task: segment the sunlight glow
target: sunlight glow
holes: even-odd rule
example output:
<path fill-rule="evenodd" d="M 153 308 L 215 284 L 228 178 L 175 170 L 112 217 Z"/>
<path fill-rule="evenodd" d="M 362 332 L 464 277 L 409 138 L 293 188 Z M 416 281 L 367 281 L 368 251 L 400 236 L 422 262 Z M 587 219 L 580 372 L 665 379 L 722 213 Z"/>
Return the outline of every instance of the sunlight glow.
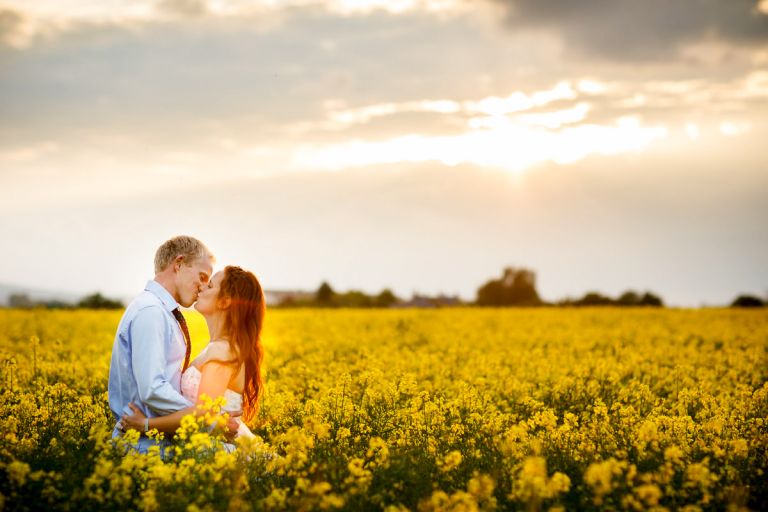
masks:
<path fill-rule="evenodd" d="M 95 22 L 146 19 L 151 18 L 156 11 L 155 2 L 148 0 L 135 0 L 130 2 L 123 0 L 104 0 L 97 2 L 78 0 L 36 0 L 32 2 L 25 0 L 3 0 L 3 6 L 21 13 L 31 23 L 43 22 L 64 23 L 75 20 Z"/>
<path fill-rule="evenodd" d="M 326 108 L 330 110 L 328 117 L 332 122 L 349 125 L 366 123 L 375 118 L 410 112 L 429 112 L 443 114 L 467 113 L 502 117 L 512 113 L 526 111 L 537 107 L 541 107 L 557 101 L 577 99 L 578 94 L 568 81 L 557 83 L 553 88 L 527 94 L 518 90 L 506 97 L 491 96 L 474 101 L 461 102 L 443 99 L 437 100 L 426 100 L 396 103 L 381 103 L 353 109 L 339 110 L 340 105 L 335 102 L 329 102 Z M 586 113 L 589 107 L 581 104 L 573 108 L 569 114 L 557 113 L 531 114 L 530 123 L 548 126 L 557 126 L 572 121 L 554 122 L 554 118 L 560 116 L 578 117 L 580 112 Z M 597 90 L 594 85 L 592 91 Z"/>
<path fill-rule="evenodd" d="M 626 108 L 635 108 L 644 106 L 648 102 L 646 95 L 639 93 L 635 93 L 635 94 L 618 102 L 618 106 Z"/>
<path fill-rule="evenodd" d="M 518 119 L 525 124 L 535 126 L 541 126 L 552 129 L 558 128 L 566 124 L 573 124 L 583 121 L 591 108 L 588 103 L 582 102 L 569 109 L 551 112 L 519 115 Z"/>
<path fill-rule="evenodd" d="M 510 126 L 519 125 L 535 127 L 543 127 L 551 129 L 559 128 L 567 124 L 573 124 L 583 121 L 591 108 L 588 103 L 582 102 L 571 108 L 549 112 L 525 114 L 520 114 L 513 116 L 496 115 L 492 116 L 471 118 L 469 122 L 470 129 L 502 129 Z"/>
<path fill-rule="evenodd" d="M 554 102 L 554 101 L 575 99 L 578 95 L 569 82 L 560 82 L 551 89 L 536 92 L 530 95 L 517 91 L 505 98 L 501 98 L 493 96 L 485 98 L 476 102 L 465 102 L 465 109 L 470 112 L 480 113 L 490 115 L 500 115 L 527 110 Z"/>
<path fill-rule="evenodd" d="M 699 126 L 695 123 L 687 123 L 685 126 L 686 133 L 691 140 L 698 140 L 700 136 L 700 130 Z"/>
<path fill-rule="evenodd" d="M 233 17 L 255 15 L 304 7 L 321 7 L 342 15 L 368 14 L 377 11 L 399 14 L 417 10 L 440 13 L 449 12 L 461 13 L 469 7 L 460 0 L 246 0 L 201 0 L 190 4 L 206 16 L 223 17 Z M 22 13 L 35 24 L 41 21 L 47 23 L 66 23 L 72 21 L 101 22 L 125 22 L 159 20 L 165 19 L 174 9 L 164 8 L 163 4 L 156 0 L 101 0 L 97 2 L 90 0 L 3 0 L 1 7 Z M 182 7 L 178 12 L 183 12 L 184 2 L 176 2 Z"/>
<path fill-rule="evenodd" d="M 577 85 L 577 89 L 581 92 L 585 94 L 592 95 L 597 95 L 602 94 L 606 92 L 608 88 L 606 84 L 601 82 L 589 79 L 581 79 Z"/>
<path fill-rule="evenodd" d="M 419 9 L 422 9 L 429 12 L 436 12 L 452 10 L 463 6 L 461 2 L 456 0 L 330 0 L 326 2 L 328 8 L 342 14 L 366 14 L 376 10 L 388 12 L 392 14 L 398 14 Z"/>
<path fill-rule="evenodd" d="M 750 131 L 751 127 L 750 123 L 740 122 L 725 121 L 720 124 L 719 129 L 722 135 L 729 137 L 733 137 L 741 135 Z"/>
<path fill-rule="evenodd" d="M 569 81 L 562 81 L 548 89 L 527 93 L 516 91 L 506 97 L 491 96 L 472 101 L 429 100 L 376 104 L 354 109 L 343 109 L 343 102 L 327 102 L 329 123 L 337 125 L 364 124 L 375 118 L 406 112 L 426 112 L 469 115 L 466 133 L 452 136 L 435 136 L 412 134 L 381 141 L 355 141 L 325 146 L 304 146 L 295 153 L 294 162 L 301 168 L 336 170 L 349 167 L 402 162 L 438 161 L 447 165 L 466 163 L 518 171 L 544 161 L 563 163 L 575 161 L 593 153 L 610 154 L 641 149 L 657 138 L 666 136 L 666 128 L 642 126 L 637 118 L 618 118 L 613 125 L 582 124 L 591 110 L 589 102 L 581 102 L 566 108 L 541 112 L 533 110 L 553 103 L 577 99 L 579 94 Z M 607 88 L 604 84 L 584 79 L 579 82 L 579 90 L 598 95 Z"/>
<path fill-rule="evenodd" d="M 461 111 L 461 105 L 455 101 L 445 100 L 426 100 L 400 103 L 390 103 L 376 104 L 361 108 L 331 112 L 329 115 L 333 121 L 344 124 L 360 124 L 365 123 L 374 118 L 408 112 L 431 112 L 443 114 L 455 113 Z"/>
<path fill-rule="evenodd" d="M 739 90 L 738 96 L 742 98 L 768 98 L 768 71 L 756 71 L 749 74 L 743 82 Z"/>
<path fill-rule="evenodd" d="M 678 81 L 671 80 L 667 81 L 655 81 L 649 82 L 645 85 L 645 89 L 650 92 L 673 95 L 683 95 L 691 93 L 702 86 L 701 82 L 691 80 L 687 80 Z"/>
<path fill-rule="evenodd" d="M 427 136 L 414 134 L 383 141 L 370 142 L 361 140 L 323 147 L 304 146 L 295 155 L 294 162 L 302 168 L 313 169 L 338 170 L 349 167 L 406 162 L 438 161 L 446 165 L 470 164 L 519 171 L 539 163 L 550 161 L 563 164 L 574 162 L 592 154 L 612 155 L 625 152 L 642 150 L 652 142 L 667 136 L 668 130 L 663 126 L 645 127 L 635 118 L 621 118 L 611 125 L 584 124 L 555 131 L 512 123 L 487 129 L 477 129 L 460 135 L 450 136 Z"/>
<path fill-rule="evenodd" d="M 78 23 L 131 23 L 148 21 L 156 17 L 156 9 L 152 2 L 145 0 L 137 0 L 133 3 L 122 0 L 104 0 L 100 2 L 90 2 L 79 0 L 38 0 L 31 2 L 24 0 L 4 0 L 0 8 L 8 9 L 19 16 L 19 23 L 8 33 L 0 35 L 8 43 L 19 50 L 28 47 L 40 36 L 54 35 L 67 30 Z"/>
<path fill-rule="evenodd" d="M 345 13 L 368 12 L 374 10 L 385 10 L 392 13 L 401 13 L 415 8 L 416 0 L 337 0 L 333 3 L 337 11 Z"/>

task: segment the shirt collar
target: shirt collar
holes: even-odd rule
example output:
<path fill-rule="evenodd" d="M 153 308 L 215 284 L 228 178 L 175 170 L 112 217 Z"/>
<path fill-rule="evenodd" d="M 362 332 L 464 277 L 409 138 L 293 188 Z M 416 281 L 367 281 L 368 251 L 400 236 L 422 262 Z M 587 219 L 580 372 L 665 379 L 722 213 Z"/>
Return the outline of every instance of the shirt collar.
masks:
<path fill-rule="evenodd" d="M 170 312 L 180 307 L 176 301 L 164 287 L 155 280 L 151 280 L 146 283 L 145 289 L 159 298 L 165 309 Z"/>

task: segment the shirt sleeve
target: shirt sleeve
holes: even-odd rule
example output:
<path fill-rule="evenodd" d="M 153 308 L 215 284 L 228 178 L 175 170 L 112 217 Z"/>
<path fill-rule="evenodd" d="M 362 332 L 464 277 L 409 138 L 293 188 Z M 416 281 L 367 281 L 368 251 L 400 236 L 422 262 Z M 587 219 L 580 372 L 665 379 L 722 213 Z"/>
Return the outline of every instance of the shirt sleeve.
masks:
<path fill-rule="evenodd" d="M 165 368 L 167 363 L 166 326 L 163 312 L 160 308 L 150 307 L 140 310 L 131 324 L 130 329 L 132 366 L 138 389 L 139 399 L 156 414 L 165 415 L 190 406 L 192 403 L 186 399 L 174 388 L 165 375 Z"/>

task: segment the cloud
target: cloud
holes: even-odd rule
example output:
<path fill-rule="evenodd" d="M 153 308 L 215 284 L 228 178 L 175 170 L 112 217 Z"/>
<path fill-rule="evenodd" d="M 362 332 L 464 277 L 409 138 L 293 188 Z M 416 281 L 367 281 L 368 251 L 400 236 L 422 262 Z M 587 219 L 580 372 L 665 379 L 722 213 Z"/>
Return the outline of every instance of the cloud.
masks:
<path fill-rule="evenodd" d="M 5 46 L 18 46 L 23 38 L 25 25 L 25 17 L 19 12 L 7 9 L 0 9 L 0 45 Z"/>
<path fill-rule="evenodd" d="M 552 88 L 528 94 L 522 91 L 515 91 L 506 97 L 490 96 L 480 99 L 461 102 L 449 99 L 422 99 L 397 103 L 391 102 L 376 104 L 355 108 L 344 108 L 344 101 L 326 101 L 329 121 L 313 125 L 319 128 L 329 130 L 340 129 L 349 125 L 367 124 L 378 118 L 407 113 L 428 113 L 444 115 L 483 115 L 498 116 L 533 109 L 556 101 L 573 99 L 578 96 L 570 83 L 565 81 L 557 84 Z"/>
<path fill-rule="evenodd" d="M 203 16 L 209 12 L 207 2 L 204 0 L 159 0 L 157 4 L 157 9 L 165 13 L 193 18 Z"/>
<path fill-rule="evenodd" d="M 469 4 L 463 0 L 254 0 L 114 0 L 103 2 L 95 2 L 87 0 L 68 0 L 64 1 L 48 0 L 2 0 L 5 8 L 17 11 L 34 20 L 58 23 L 103 23 L 108 22 L 120 25 L 142 22 L 162 22 L 177 18 L 258 18 L 269 14 L 291 15 L 304 12 L 324 12 L 343 17 L 362 17 L 380 14 L 392 15 L 409 14 L 417 12 L 434 14 L 442 16 L 460 14 L 470 10 Z"/>
<path fill-rule="evenodd" d="M 300 167 L 336 170 L 352 167 L 405 162 L 439 162 L 445 165 L 471 164 L 484 167 L 519 171 L 543 162 L 571 163 L 583 159 L 592 154 L 610 155 L 641 150 L 653 142 L 667 137 L 667 129 L 662 126 L 644 126 L 635 118 L 621 119 L 610 125 L 598 125 L 584 124 L 565 127 L 559 131 L 549 130 L 583 119 L 583 107 L 575 110 L 525 116 L 519 119 L 491 118 L 494 123 L 474 124 L 474 129 L 460 135 L 442 136 L 407 135 L 383 141 L 354 141 L 323 147 L 305 147 L 298 150 L 294 159 Z"/>
<path fill-rule="evenodd" d="M 7 121 L 0 128 L 0 162 L 19 170 L 66 168 L 111 169 L 151 168 L 168 175 L 218 168 L 228 174 L 271 174 L 285 170 L 357 166 L 394 161 L 441 161 L 452 164 L 464 162 L 515 169 L 548 161 L 571 162 L 591 154 L 632 151 L 662 139 L 664 127 L 682 132 L 687 124 L 697 124 L 703 145 L 713 133 L 746 136 L 748 124 L 759 125 L 768 108 L 768 73 L 737 67 L 704 75 L 700 68 L 660 74 L 658 66 L 618 66 L 608 61 L 587 66 L 575 59 L 565 59 L 546 45 L 547 34 L 525 31 L 505 36 L 461 17 L 437 21 L 425 12 L 404 15 L 339 16 L 325 9 L 308 9 L 284 19 L 279 30 L 262 30 L 246 19 L 195 19 L 168 14 L 167 22 L 130 26 L 100 24 L 80 25 L 8 59 L 0 79 L 0 116 Z M 504 155 L 512 140 L 522 148 Z M 620 119 L 636 119 L 636 125 L 619 124 Z M 42 151 L 49 141 L 57 150 Z"/>
<path fill-rule="evenodd" d="M 508 25 L 513 29 L 542 28 L 558 32 L 567 48 L 583 52 L 588 55 L 616 59 L 649 60 L 665 60 L 686 44 L 713 39 L 738 44 L 764 44 L 768 42 L 768 17 L 755 0 L 648 0 L 640 2 L 633 0 L 584 0 L 576 2 L 569 0 L 492 0 L 506 9 Z"/>
<path fill-rule="evenodd" d="M 621 117 L 637 116 L 654 123 L 680 122 L 680 119 L 693 115 L 700 121 L 719 123 L 728 115 L 764 112 L 768 104 L 768 71 L 752 71 L 731 80 L 657 80 L 641 82 L 629 80 L 600 81 L 586 77 L 560 81 L 549 87 L 530 90 L 512 90 L 509 94 L 466 99 L 417 99 L 408 101 L 371 104 L 349 108 L 344 101 L 329 101 L 325 103 L 326 117 L 324 121 L 299 123 L 301 134 L 349 130 L 359 135 L 364 128 L 375 139 L 375 128 L 400 121 L 401 128 L 407 123 L 407 132 L 436 135 L 433 129 L 441 125 L 454 128 L 448 134 L 468 128 L 476 129 L 508 126 L 512 123 L 525 127 L 540 127 L 556 129 L 564 125 L 587 122 L 593 124 L 611 124 Z"/>
<path fill-rule="evenodd" d="M 503 48 L 487 48 L 481 61 L 468 48 L 484 39 L 459 19 L 437 23 L 428 15 L 345 18 L 325 12 L 293 14 L 281 30 L 263 30 L 249 20 L 188 21 L 177 17 L 173 22 L 132 27 L 102 24 L 81 25 L 28 49 L 7 63 L 0 80 L 0 116 L 7 121 L 0 129 L 0 146 L 8 146 L 13 138 L 23 146 L 42 138 L 74 143 L 90 134 L 145 138 L 154 147 L 170 139 L 194 145 L 203 137 L 247 137 L 254 140 L 273 140 L 285 128 L 296 123 L 318 121 L 326 101 L 341 98 L 351 106 L 418 101 L 439 90 L 440 97 L 470 97 L 474 77 L 487 71 L 485 60 L 499 61 L 506 53 Z M 455 56 L 450 60 L 434 58 L 435 47 Z M 439 103 L 419 106 L 427 113 L 447 107 Z M 456 80 L 457 71 L 467 78 Z"/>

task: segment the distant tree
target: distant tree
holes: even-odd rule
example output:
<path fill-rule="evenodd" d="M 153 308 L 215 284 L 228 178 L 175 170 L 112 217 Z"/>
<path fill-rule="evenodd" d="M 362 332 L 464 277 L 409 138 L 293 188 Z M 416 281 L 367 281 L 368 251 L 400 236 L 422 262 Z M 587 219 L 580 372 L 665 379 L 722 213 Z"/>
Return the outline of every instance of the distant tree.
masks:
<path fill-rule="evenodd" d="M 98 292 L 85 297 L 77 303 L 77 308 L 98 309 L 121 309 L 124 307 L 123 303 L 117 300 L 110 299 L 103 296 Z"/>
<path fill-rule="evenodd" d="M 14 293 L 9 296 L 9 306 L 12 308 L 30 308 L 34 306 L 34 304 L 27 294 L 21 293 Z"/>
<path fill-rule="evenodd" d="M 643 306 L 658 307 L 663 307 L 664 305 L 662 299 L 654 294 L 650 292 L 645 292 L 640 299 L 639 305 Z"/>
<path fill-rule="evenodd" d="M 41 306 L 47 309 L 69 309 L 73 307 L 73 305 L 64 301 L 58 300 L 49 300 L 44 302 L 38 303 L 38 306 Z"/>
<path fill-rule="evenodd" d="M 369 296 L 362 292 L 357 290 L 351 290 L 347 292 L 336 296 L 336 304 L 342 307 L 365 308 L 373 307 L 373 299 Z"/>
<path fill-rule="evenodd" d="M 502 277 L 496 280 L 490 280 L 480 287 L 477 292 L 477 304 L 484 306 L 531 306 L 540 305 L 541 301 L 535 286 L 535 272 L 525 269 L 517 269 L 509 267 L 504 269 Z"/>
<path fill-rule="evenodd" d="M 597 292 L 588 292 L 580 299 L 575 302 L 576 305 L 585 306 L 599 306 L 610 305 L 614 303 L 612 299 Z"/>
<path fill-rule="evenodd" d="M 327 307 L 334 305 L 334 299 L 337 295 L 327 282 L 323 282 L 318 289 L 315 295 L 315 300 L 318 305 Z"/>
<path fill-rule="evenodd" d="M 616 302 L 620 306 L 636 306 L 640 304 L 641 298 L 635 291 L 630 290 L 625 292 L 620 296 Z"/>
<path fill-rule="evenodd" d="M 751 295 L 740 295 L 731 303 L 731 307 L 737 308 L 749 308 L 762 307 L 766 304 L 759 298 Z"/>
<path fill-rule="evenodd" d="M 388 308 L 397 303 L 398 299 L 393 292 L 389 289 L 384 289 L 374 298 L 373 303 L 375 307 L 384 308 Z"/>
<path fill-rule="evenodd" d="M 623 293 L 619 298 L 615 300 L 610 297 L 601 294 L 597 292 L 588 292 L 582 298 L 575 301 L 568 301 L 560 304 L 566 305 L 585 306 L 606 306 L 615 305 L 624 307 L 639 306 L 662 307 L 663 303 L 661 299 L 650 292 L 646 292 L 641 296 L 635 292 L 630 290 Z"/>
<path fill-rule="evenodd" d="M 505 292 L 502 280 L 490 280 L 478 289 L 477 294 L 477 304 L 483 306 L 506 305 L 505 300 Z"/>

